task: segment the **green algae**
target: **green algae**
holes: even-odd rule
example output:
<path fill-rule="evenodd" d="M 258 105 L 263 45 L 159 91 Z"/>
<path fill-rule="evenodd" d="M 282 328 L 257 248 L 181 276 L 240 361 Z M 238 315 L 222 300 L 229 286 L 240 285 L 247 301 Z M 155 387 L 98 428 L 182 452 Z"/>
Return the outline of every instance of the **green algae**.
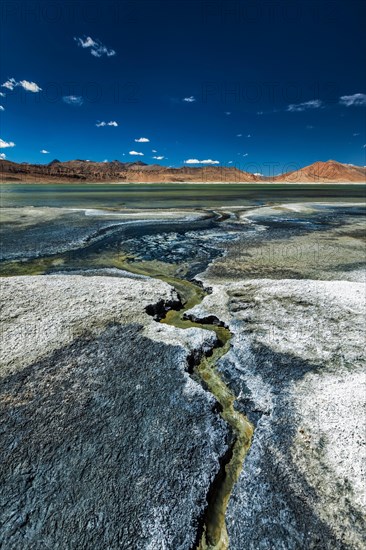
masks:
<path fill-rule="evenodd" d="M 234 437 L 234 442 L 230 450 L 230 456 L 209 498 L 204 520 L 203 531 L 196 550 L 227 550 L 229 546 L 229 540 L 225 520 L 227 507 L 233 488 L 239 477 L 242 470 L 245 457 L 249 450 L 253 433 L 253 426 L 246 417 L 235 408 L 236 398 L 225 383 L 217 369 L 217 364 L 221 357 L 229 351 L 230 347 L 231 333 L 226 327 L 193 321 L 185 317 L 185 313 L 203 300 L 208 293 L 198 285 L 186 280 L 178 279 L 170 274 L 171 266 L 165 269 L 166 264 L 159 265 L 166 272 L 156 271 L 156 262 L 127 262 L 122 268 L 138 273 L 155 277 L 172 285 L 177 291 L 183 304 L 181 309 L 170 309 L 159 322 L 185 329 L 195 327 L 215 332 L 219 342 L 219 346 L 215 348 L 210 356 L 204 356 L 194 370 L 203 384 L 214 397 L 220 405 L 221 417 L 231 427 Z"/>
<path fill-rule="evenodd" d="M 219 403 L 223 420 L 231 427 L 234 437 L 234 442 L 231 448 L 230 458 L 226 464 L 218 483 L 216 483 L 206 509 L 203 532 L 196 550 L 228 550 L 229 542 L 225 519 L 227 506 L 233 489 L 241 473 L 245 457 L 250 447 L 253 431 L 253 427 L 246 417 L 235 409 L 235 397 L 221 377 L 216 366 L 220 358 L 228 352 L 230 348 L 231 333 L 226 327 L 218 326 L 211 324 L 194 322 L 184 317 L 185 312 L 202 301 L 206 293 L 197 285 L 184 281 L 185 285 L 189 290 L 189 297 L 180 311 L 170 310 L 161 322 L 169 324 L 179 328 L 188 328 L 197 327 L 203 329 L 215 331 L 221 346 L 214 349 L 210 356 L 204 356 L 195 368 L 195 372 L 199 377 L 203 384 Z"/>
<path fill-rule="evenodd" d="M 228 341 L 228 345 L 214 352 L 213 356 L 203 359 L 196 369 L 201 378 L 222 407 L 221 416 L 233 431 L 235 438 L 231 451 L 231 455 L 215 487 L 213 495 L 209 501 L 205 516 L 205 523 L 203 533 L 200 541 L 197 550 L 225 550 L 229 548 L 229 540 L 225 520 L 226 511 L 232 491 L 241 473 L 245 456 L 249 450 L 253 433 L 253 427 L 246 417 L 235 409 L 235 397 L 230 391 L 216 370 L 215 365 L 230 345 Z"/>
<path fill-rule="evenodd" d="M 34 275 L 42 275 L 53 268 L 59 268 L 64 265 L 64 259 L 59 256 L 51 256 L 28 260 L 17 260 L 0 262 L 0 276 L 4 277 Z"/>

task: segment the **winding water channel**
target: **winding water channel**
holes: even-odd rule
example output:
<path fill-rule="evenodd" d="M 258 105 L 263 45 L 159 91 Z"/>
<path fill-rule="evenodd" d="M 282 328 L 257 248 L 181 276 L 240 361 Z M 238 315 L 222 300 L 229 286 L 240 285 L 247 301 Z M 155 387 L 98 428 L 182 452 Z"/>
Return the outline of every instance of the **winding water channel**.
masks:
<path fill-rule="evenodd" d="M 233 441 L 223 460 L 219 471 L 212 485 L 207 499 L 208 503 L 198 543 L 197 550 L 226 550 L 230 546 L 225 521 L 225 514 L 232 490 L 240 475 L 245 457 L 249 449 L 253 431 L 253 426 L 246 417 L 235 409 L 235 402 L 236 398 L 225 383 L 219 373 L 216 366 L 221 357 L 227 353 L 230 347 L 231 334 L 228 328 L 221 326 L 219 321 L 210 323 L 201 323 L 190 319 L 186 312 L 201 302 L 207 293 L 199 286 L 193 282 L 165 276 L 156 272 L 155 277 L 169 283 L 176 289 L 183 305 L 182 309 L 170 309 L 163 317 L 160 322 L 184 329 L 196 327 L 214 331 L 218 339 L 218 346 L 208 355 L 201 357 L 199 363 L 193 367 L 193 373 L 197 375 L 203 385 L 214 396 L 218 403 L 221 416 L 230 427 L 233 434 Z M 125 269 L 131 269 L 134 273 L 147 274 L 148 270 L 136 264 L 126 264 Z"/>

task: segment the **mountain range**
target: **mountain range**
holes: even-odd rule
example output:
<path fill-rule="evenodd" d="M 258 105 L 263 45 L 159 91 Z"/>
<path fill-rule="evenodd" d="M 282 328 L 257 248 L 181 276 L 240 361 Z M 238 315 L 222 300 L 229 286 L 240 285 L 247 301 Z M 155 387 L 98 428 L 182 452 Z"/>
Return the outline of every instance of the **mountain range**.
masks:
<path fill-rule="evenodd" d="M 16 163 L 8 160 L 0 160 L 0 182 L 36 183 L 57 182 L 143 182 L 147 183 L 188 182 L 242 182 L 253 183 L 257 182 L 316 183 L 350 183 L 359 182 L 366 183 L 366 167 L 345 164 L 331 160 L 324 162 L 319 161 L 303 168 L 272 177 L 265 177 L 258 174 L 254 174 L 232 167 L 217 166 L 191 167 L 186 166 L 178 168 L 167 167 L 156 164 L 149 165 L 140 161 L 123 163 L 117 160 L 109 162 L 97 162 L 85 160 L 74 160 L 63 162 L 56 159 L 47 164 Z"/>

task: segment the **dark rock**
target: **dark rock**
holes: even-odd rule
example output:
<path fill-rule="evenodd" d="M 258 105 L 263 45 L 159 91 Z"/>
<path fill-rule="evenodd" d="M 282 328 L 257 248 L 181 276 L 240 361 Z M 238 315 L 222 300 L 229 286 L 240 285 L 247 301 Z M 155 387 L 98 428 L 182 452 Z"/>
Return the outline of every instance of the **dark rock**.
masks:
<path fill-rule="evenodd" d="M 142 336 L 140 327 L 136 325 L 110 325 L 97 338 L 84 336 L 46 358 L 11 374 L 2 381 L 1 413 L 3 421 L 0 449 L 2 488 L 1 497 L 2 519 L 0 545 L 8 550 L 45 548 L 64 549 L 116 548 L 133 549 L 189 549 L 195 540 L 199 519 L 204 509 L 209 486 L 219 467 L 219 459 L 225 452 L 226 426 L 212 410 L 213 400 L 185 373 L 187 353 L 183 348 L 159 343 Z"/>

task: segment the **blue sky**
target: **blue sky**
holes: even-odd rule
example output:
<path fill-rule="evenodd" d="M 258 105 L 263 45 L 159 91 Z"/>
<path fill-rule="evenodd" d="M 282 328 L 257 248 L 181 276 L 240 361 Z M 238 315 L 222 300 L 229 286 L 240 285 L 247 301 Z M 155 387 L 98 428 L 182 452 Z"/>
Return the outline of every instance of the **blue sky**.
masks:
<path fill-rule="evenodd" d="M 158 162 L 168 166 L 201 165 L 191 161 L 210 161 L 268 175 L 320 160 L 336 159 L 342 162 L 365 165 L 366 88 L 363 23 L 366 15 L 366 3 L 360 0 L 287 1 L 195 0 L 140 0 L 92 2 L 26 1 L 11 0 L 2 3 L 0 15 L 2 23 L 1 44 L 1 112 L 0 153 L 9 160 L 46 163 L 55 158 L 61 160 L 80 159 Z"/>

